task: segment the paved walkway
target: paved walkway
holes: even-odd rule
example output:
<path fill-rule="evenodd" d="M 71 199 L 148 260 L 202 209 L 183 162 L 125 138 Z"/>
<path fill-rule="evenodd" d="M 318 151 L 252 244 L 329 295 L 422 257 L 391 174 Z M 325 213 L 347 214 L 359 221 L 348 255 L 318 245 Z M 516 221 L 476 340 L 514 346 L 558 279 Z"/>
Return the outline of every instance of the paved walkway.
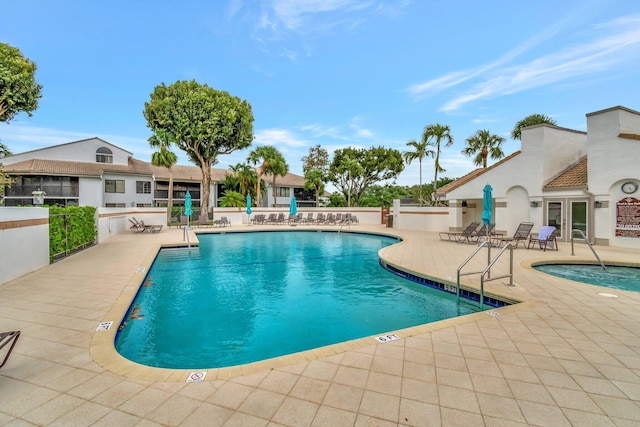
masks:
<path fill-rule="evenodd" d="M 0 286 L 0 331 L 22 330 L 22 335 L 7 365 L 0 370 L 0 425 L 93 426 L 376 426 L 413 425 L 474 426 L 480 425 L 607 426 L 640 426 L 640 294 L 574 283 L 531 270 L 530 262 L 543 259 L 594 260 L 587 247 L 576 244 L 576 256 L 570 256 L 570 244 L 561 242 L 560 252 L 519 249 L 515 251 L 515 287 L 500 281 L 489 282 L 485 291 L 524 303 L 398 332 L 402 339 L 382 344 L 369 338 L 233 370 L 212 370 L 203 383 L 185 383 L 184 372 L 167 373 L 124 361 L 104 343 L 111 332 L 96 332 L 97 325 L 125 309 L 148 266 L 161 243 L 182 243 L 182 231 L 174 229 L 147 235 L 123 234 L 67 259 Z M 448 280 L 455 276 L 457 266 L 472 252 L 474 246 L 440 241 L 436 233 L 392 230 L 406 239 L 400 244 L 381 250 L 382 257 L 388 262 L 427 276 Z M 640 262 L 640 251 L 597 247 L 598 253 L 606 261 Z M 358 230 L 388 232 L 384 227 L 360 226 Z M 492 270 L 497 274 L 507 267 L 507 256 Z M 465 278 L 467 286 L 476 286 L 477 278 Z M 617 298 L 603 297 L 600 293 L 616 294 Z"/>

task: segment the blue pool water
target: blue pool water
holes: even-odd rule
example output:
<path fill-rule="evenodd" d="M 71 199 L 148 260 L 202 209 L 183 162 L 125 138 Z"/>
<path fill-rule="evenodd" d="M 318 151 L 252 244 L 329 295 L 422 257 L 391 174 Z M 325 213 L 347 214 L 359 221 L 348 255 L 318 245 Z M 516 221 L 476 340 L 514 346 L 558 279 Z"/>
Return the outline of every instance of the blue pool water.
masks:
<path fill-rule="evenodd" d="M 624 266 L 618 266 L 610 265 L 605 271 L 600 265 L 580 264 L 546 264 L 542 265 L 537 265 L 532 268 L 552 275 L 579 282 L 617 289 L 640 292 L 640 268 Z"/>
<path fill-rule="evenodd" d="M 455 297 L 394 275 L 380 266 L 377 251 L 398 241 L 389 237 L 350 233 L 286 232 L 235 233 L 199 235 L 200 249 L 164 249 L 160 251 L 121 326 L 116 339 L 116 350 L 125 357 L 140 364 L 169 368 L 212 368 L 238 365 L 413 326 L 475 312 L 477 308 L 457 303 Z"/>

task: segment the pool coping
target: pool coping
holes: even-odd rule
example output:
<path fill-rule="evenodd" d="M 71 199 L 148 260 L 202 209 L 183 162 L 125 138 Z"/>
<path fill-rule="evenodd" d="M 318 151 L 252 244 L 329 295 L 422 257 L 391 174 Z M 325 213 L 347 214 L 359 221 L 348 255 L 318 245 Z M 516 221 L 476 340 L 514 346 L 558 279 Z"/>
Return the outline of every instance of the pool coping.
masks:
<path fill-rule="evenodd" d="M 380 344 L 375 338 L 382 335 L 394 334 L 401 338 L 405 338 L 453 326 L 462 325 L 484 319 L 488 316 L 496 316 L 526 309 L 544 303 L 536 301 L 516 301 L 509 297 L 496 294 L 491 295 L 502 300 L 511 301 L 510 305 L 402 329 L 389 331 L 384 333 L 343 342 L 245 364 L 228 367 L 195 369 L 178 369 L 153 367 L 137 363 L 125 358 L 116 351 L 115 343 L 118 327 L 126 315 L 134 299 L 158 253 L 163 248 L 185 248 L 187 244 L 157 244 L 151 249 L 98 326 L 104 322 L 112 322 L 108 328 L 98 328 L 93 334 L 90 345 L 90 354 L 95 362 L 109 372 L 129 378 L 150 381 L 173 382 L 187 382 L 192 380 L 192 375 L 197 373 L 198 381 L 209 381 L 224 380 L 268 370 L 279 368 Z M 197 232 L 189 229 L 191 246 L 198 247 L 197 234 L 213 234 L 259 232 L 264 230 L 203 231 Z M 350 230 L 343 230 L 342 232 L 385 236 L 397 238 L 399 246 L 404 243 L 402 237 L 391 233 L 361 232 Z M 378 254 L 379 259 L 405 272 L 423 277 L 427 276 L 396 265 L 384 259 L 383 247 Z M 299 231 L 338 232 L 330 229 L 309 229 Z M 445 279 L 429 278 L 435 281 L 450 282 Z M 281 230 L 266 230 L 276 232 L 299 230 Z"/>

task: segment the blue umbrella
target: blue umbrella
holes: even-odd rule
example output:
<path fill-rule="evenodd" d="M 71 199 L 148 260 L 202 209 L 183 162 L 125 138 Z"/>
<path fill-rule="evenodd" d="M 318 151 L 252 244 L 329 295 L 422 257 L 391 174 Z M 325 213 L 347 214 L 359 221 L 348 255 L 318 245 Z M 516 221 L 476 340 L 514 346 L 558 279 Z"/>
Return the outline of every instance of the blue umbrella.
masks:
<path fill-rule="evenodd" d="M 251 207 L 251 197 L 249 193 L 248 193 L 246 197 L 246 212 L 249 216 L 252 212 Z"/>
<path fill-rule="evenodd" d="M 292 215 L 296 215 L 297 213 L 297 204 L 295 196 L 293 196 L 291 200 L 290 207 L 290 214 Z"/>
<path fill-rule="evenodd" d="M 493 205 L 492 196 L 492 187 L 488 184 L 486 184 L 483 190 L 484 194 L 483 199 L 483 209 L 482 218 L 483 222 L 487 227 L 491 224 L 492 220 L 492 209 Z"/>
<path fill-rule="evenodd" d="M 192 201 L 190 193 L 187 190 L 185 197 L 185 208 L 184 212 L 185 216 L 187 216 L 189 222 L 190 217 L 192 214 Z"/>

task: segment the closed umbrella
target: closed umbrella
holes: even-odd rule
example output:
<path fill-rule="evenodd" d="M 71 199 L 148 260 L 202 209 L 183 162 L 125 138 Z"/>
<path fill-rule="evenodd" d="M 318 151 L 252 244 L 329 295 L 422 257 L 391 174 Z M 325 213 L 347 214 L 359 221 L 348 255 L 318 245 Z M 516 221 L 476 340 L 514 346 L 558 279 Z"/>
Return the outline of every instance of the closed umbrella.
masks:
<path fill-rule="evenodd" d="M 185 197 L 185 209 L 184 213 L 188 220 L 187 227 L 189 226 L 189 221 L 190 217 L 192 214 L 192 200 L 189 191 L 187 191 Z"/>
<path fill-rule="evenodd" d="M 293 196 L 291 200 L 290 207 L 290 214 L 292 215 L 296 215 L 297 213 L 297 204 L 295 196 Z"/>
<path fill-rule="evenodd" d="M 493 206 L 492 193 L 492 187 L 487 183 L 483 190 L 483 212 L 481 217 L 485 225 L 486 235 L 486 239 L 488 250 L 488 266 L 491 262 L 491 243 L 489 239 L 489 227 L 492 221 L 492 210 Z M 490 277 L 490 271 L 488 271 L 488 277 Z"/>
<path fill-rule="evenodd" d="M 247 193 L 246 200 L 246 212 L 248 216 L 250 216 L 252 212 L 251 207 L 251 197 L 249 193 Z M 249 225 L 250 223 L 250 217 L 248 223 Z"/>

